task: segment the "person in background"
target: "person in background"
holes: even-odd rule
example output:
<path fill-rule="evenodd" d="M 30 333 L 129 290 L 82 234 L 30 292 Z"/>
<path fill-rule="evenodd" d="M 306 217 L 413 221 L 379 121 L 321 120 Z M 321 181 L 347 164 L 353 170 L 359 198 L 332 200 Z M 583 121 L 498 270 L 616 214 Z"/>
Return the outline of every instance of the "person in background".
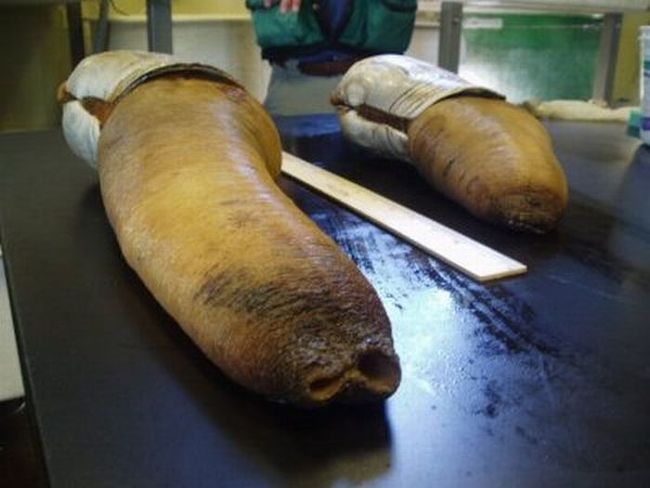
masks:
<path fill-rule="evenodd" d="M 334 112 L 328 98 L 345 72 L 354 62 L 371 55 L 383 53 L 404 53 L 410 42 L 414 25 L 417 0 L 246 0 L 247 7 L 251 10 L 257 41 L 262 50 L 262 58 L 270 62 L 272 70 L 264 105 L 272 115 L 301 115 Z"/>

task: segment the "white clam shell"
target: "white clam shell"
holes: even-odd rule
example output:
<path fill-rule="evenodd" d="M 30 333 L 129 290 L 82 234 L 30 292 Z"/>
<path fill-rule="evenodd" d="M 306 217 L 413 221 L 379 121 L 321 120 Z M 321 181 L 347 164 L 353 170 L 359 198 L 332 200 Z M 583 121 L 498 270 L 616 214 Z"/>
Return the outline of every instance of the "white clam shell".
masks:
<path fill-rule="evenodd" d="M 90 56 L 82 60 L 70 75 L 66 83 L 66 88 L 68 92 L 78 99 L 90 97 L 111 101 L 122 93 L 124 89 L 143 75 L 155 69 L 177 63 L 171 55 L 136 51 L 108 51 L 99 54 Z"/>
<path fill-rule="evenodd" d="M 74 98 L 63 105 L 62 126 L 65 138 L 73 152 L 94 167 L 96 167 L 97 147 L 101 130 L 100 121 L 85 109 L 81 101 L 87 98 L 99 99 L 110 103 L 132 88 L 155 74 L 170 73 L 181 71 L 199 72 L 217 80 L 226 80 L 231 83 L 237 84 L 229 75 L 215 67 L 186 60 L 166 54 L 149 52 L 120 50 L 104 52 L 87 57 L 77 65 L 65 83 L 65 91 Z"/>
<path fill-rule="evenodd" d="M 352 141 L 381 153 L 409 160 L 407 136 L 396 129 L 363 118 L 357 115 L 354 109 L 362 105 L 370 107 L 400 118 L 411 120 L 417 117 L 436 102 L 460 93 L 476 94 L 498 98 L 504 98 L 500 94 L 485 88 L 473 85 L 453 73 L 419 60 L 401 55 L 377 55 L 357 62 L 348 70 L 332 95 L 333 104 L 347 108 L 339 111 L 343 133 Z"/>
<path fill-rule="evenodd" d="M 408 140 L 406 134 L 388 125 L 372 122 L 362 117 L 355 110 L 351 110 L 339 114 L 339 118 L 343 132 L 352 140 L 356 143 L 364 147 L 388 156 L 392 156 L 401 159 L 408 159 Z"/>
<path fill-rule="evenodd" d="M 78 100 L 72 100 L 64 105 L 63 109 L 62 124 L 63 133 L 66 141 L 73 152 L 79 157 L 89 163 L 92 167 L 96 167 L 97 151 L 97 146 L 100 133 L 100 125 L 99 120 L 89 113 Z"/>

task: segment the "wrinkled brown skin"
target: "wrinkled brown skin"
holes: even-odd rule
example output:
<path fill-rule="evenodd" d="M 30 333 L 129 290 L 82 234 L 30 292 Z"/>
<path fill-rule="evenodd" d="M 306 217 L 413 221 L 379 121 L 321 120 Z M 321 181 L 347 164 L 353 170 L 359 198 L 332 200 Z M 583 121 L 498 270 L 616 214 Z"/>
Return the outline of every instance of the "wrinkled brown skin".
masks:
<path fill-rule="evenodd" d="M 535 233 L 544 233 L 556 227 L 567 206 L 568 190 L 565 175 L 554 154 L 549 136 L 540 122 L 529 113 L 502 100 L 468 96 L 459 96 L 436 103 L 411 122 L 408 132 L 410 154 L 419 170 L 433 186 L 480 218 L 512 228 Z"/>
<path fill-rule="evenodd" d="M 284 195 L 274 182 L 280 171 L 281 152 L 278 134 L 263 108 L 241 88 L 208 80 L 166 77 L 142 84 L 119 101 L 103 126 L 99 143 L 98 166 L 103 202 L 125 258 L 160 303 L 213 362 L 232 379 L 247 388 L 278 401 L 317 406 L 334 401 L 366 401 L 384 398 L 396 391 L 400 378 L 399 362 L 393 348 L 389 321 L 377 294 L 353 263 Z"/>

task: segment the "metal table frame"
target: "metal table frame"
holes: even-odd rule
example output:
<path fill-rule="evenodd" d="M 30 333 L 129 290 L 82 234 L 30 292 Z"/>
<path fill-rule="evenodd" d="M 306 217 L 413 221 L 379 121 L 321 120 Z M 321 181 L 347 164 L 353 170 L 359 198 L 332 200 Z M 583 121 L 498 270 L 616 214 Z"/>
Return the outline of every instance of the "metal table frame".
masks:
<path fill-rule="evenodd" d="M 172 11 L 171 0 L 147 0 L 146 5 L 147 25 L 148 47 L 149 51 L 168 53 L 173 53 L 172 32 Z M 66 7 L 69 29 L 71 60 L 74 66 L 86 55 L 84 47 L 81 6 L 79 1 L 66 2 Z M 101 0 L 96 34 L 93 44 L 93 52 L 100 52 L 106 50 L 108 45 L 108 16 L 109 4 L 108 0 Z"/>
<path fill-rule="evenodd" d="M 599 56 L 596 68 L 593 92 L 593 98 L 599 100 L 612 101 L 613 87 L 622 22 L 623 10 L 606 10 L 595 8 L 589 13 L 604 13 L 604 22 L 600 41 Z M 473 3 L 469 1 L 440 1 L 440 23 L 439 66 L 454 72 L 458 72 L 460 45 L 464 5 Z M 172 32 L 172 13 L 171 0 L 146 0 L 148 47 L 150 51 L 173 53 Z M 71 57 L 74 65 L 84 57 L 83 37 L 80 2 L 76 0 L 35 0 L 35 3 L 66 3 L 67 15 L 69 24 Z M 97 33 L 94 45 L 95 52 L 105 49 L 107 44 L 108 0 L 102 0 Z M 529 9 L 535 6 L 521 4 L 513 0 L 511 7 L 517 9 Z M 585 9 L 568 7 L 553 9 L 566 12 L 586 10 Z M 0 0 L 1 4 L 11 4 L 16 0 Z M 502 8 L 510 7 L 507 2 L 503 2 Z"/>
<path fill-rule="evenodd" d="M 148 47 L 150 51 L 154 51 L 168 53 L 173 53 L 172 36 L 171 0 L 147 0 L 147 21 Z"/>

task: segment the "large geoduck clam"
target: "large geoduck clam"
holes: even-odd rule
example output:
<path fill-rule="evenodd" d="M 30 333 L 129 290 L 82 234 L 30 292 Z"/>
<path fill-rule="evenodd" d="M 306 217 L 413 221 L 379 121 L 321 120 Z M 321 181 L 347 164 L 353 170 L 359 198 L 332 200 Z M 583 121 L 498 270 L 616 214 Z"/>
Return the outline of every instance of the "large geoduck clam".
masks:
<path fill-rule="evenodd" d="M 422 175 L 437 189 L 479 218 L 514 229 L 543 234 L 556 227 L 567 206 L 568 188 L 564 172 L 553 151 L 551 140 L 544 126 L 527 111 L 505 101 L 502 96 L 490 90 L 472 85 L 454 74 L 419 60 L 399 55 L 379 55 L 359 61 L 350 68 L 332 95 L 332 103 L 337 107 L 343 132 L 349 139 L 376 152 L 414 164 Z"/>
<path fill-rule="evenodd" d="M 276 185 L 281 163 L 281 146 L 276 129 L 261 105 L 227 74 L 211 66 L 184 62 L 162 54 L 119 51 L 94 55 L 82 61 L 60 89 L 65 137 L 75 153 L 97 167 L 104 206 L 125 258 L 157 300 L 205 354 L 229 377 L 247 389 L 279 401 L 317 407 L 334 401 L 355 402 L 380 400 L 394 393 L 401 379 L 399 360 L 394 350 L 389 320 L 377 293 L 353 263 Z"/>

